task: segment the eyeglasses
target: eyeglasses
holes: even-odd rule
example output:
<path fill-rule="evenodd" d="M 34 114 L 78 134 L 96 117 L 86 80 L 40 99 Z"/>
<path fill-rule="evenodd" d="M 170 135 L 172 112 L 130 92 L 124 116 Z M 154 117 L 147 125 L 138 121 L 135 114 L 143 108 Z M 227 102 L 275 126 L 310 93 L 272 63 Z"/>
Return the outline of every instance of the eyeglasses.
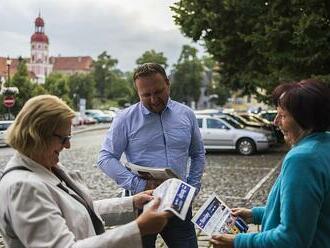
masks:
<path fill-rule="evenodd" d="M 70 140 L 72 136 L 71 135 L 67 136 L 62 136 L 57 134 L 53 134 L 53 136 L 58 137 L 60 140 L 62 145 L 63 145 L 70 141 Z"/>

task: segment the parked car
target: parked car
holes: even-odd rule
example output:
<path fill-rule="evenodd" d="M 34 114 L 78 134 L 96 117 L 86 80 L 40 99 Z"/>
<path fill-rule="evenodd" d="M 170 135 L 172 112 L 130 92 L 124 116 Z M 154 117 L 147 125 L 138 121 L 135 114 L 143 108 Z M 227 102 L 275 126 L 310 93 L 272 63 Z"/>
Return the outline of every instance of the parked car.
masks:
<path fill-rule="evenodd" d="M 238 114 L 236 113 L 228 113 L 224 114 L 227 115 L 233 118 L 244 125 L 245 126 L 251 127 L 264 129 L 269 130 L 271 130 L 271 127 L 265 124 L 258 122 L 250 120 L 247 120 Z"/>
<path fill-rule="evenodd" d="M 194 110 L 195 115 L 211 115 L 209 116 L 217 115 L 222 113 L 222 109 L 205 109 L 201 110 Z"/>
<path fill-rule="evenodd" d="M 5 137 L 8 127 L 14 122 L 12 121 L 0 121 L 0 145 L 3 146 L 3 145 L 7 146 L 7 144 L 5 142 Z"/>
<path fill-rule="evenodd" d="M 85 110 L 85 114 L 90 117 L 94 118 L 98 123 L 107 123 L 112 122 L 113 118 L 113 117 L 104 113 L 103 111 L 95 109 L 87 109 L 89 110 Z"/>
<path fill-rule="evenodd" d="M 263 118 L 260 115 L 251 113 L 240 113 L 239 115 L 249 121 L 253 121 L 261 123 L 266 125 L 270 127 L 273 131 L 277 139 L 278 144 L 279 143 L 283 143 L 284 141 L 283 133 L 281 131 L 277 126 L 273 124 L 273 122 Z"/>
<path fill-rule="evenodd" d="M 72 120 L 72 125 L 75 126 L 83 125 L 84 124 L 84 120 L 80 113 L 81 112 L 75 112 L 75 116 Z"/>
<path fill-rule="evenodd" d="M 266 133 L 244 129 L 241 125 L 230 124 L 224 120 L 216 117 L 197 115 L 197 118 L 202 137 L 204 144 L 206 150 L 235 150 L 243 155 L 250 155 L 258 151 L 267 150 L 272 142 L 273 138 L 271 133 Z"/>
<path fill-rule="evenodd" d="M 93 117 L 85 115 L 82 116 L 84 125 L 89 125 L 96 124 L 97 122 Z"/>
<path fill-rule="evenodd" d="M 245 130 L 257 132 L 265 134 L 268 138 L 269 136 L 269 145 L 271 146 L 277 143 L 277 139 L 273 131 L 268 130 L 260 128 L 253 127 L 247 126 L 237 121 L 231 117 L 227 115 L 222 115 L 220 116 L 214 116 L 216 117 L 227 122 L 228 123 L 232 126 L 238 129 L 245 129 Z"/>
<path fill-rule="evenodd" d="M 261 111 L 260 113 L 257 114 L 264 119 L 268 119 L 266 120 L 273 122 L 277 114 L 277 111 L 275 110 L 269 110 L 265 111 Z"/>
<path fill-rule="evenodd" d="M 111 117 L 112 119 L 113 120 L 119 111 L 110 110 L 106 110 L 102 112 L 105 112 L 103 113 Z"/>

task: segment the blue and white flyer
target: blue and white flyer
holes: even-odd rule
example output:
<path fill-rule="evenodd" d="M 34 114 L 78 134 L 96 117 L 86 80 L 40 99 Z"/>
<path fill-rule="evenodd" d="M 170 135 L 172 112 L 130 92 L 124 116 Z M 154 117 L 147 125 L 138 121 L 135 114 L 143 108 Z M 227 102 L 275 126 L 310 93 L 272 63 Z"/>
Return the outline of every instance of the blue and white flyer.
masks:
<path fill-rule="evenodd" d="M 236 234 L 242 232 L 247 232 L 248 226 L 244 221 L 244 220 L 238 217 L 233 216 L 229 207 L 227 207 L 221 199 L 214 193 L 206 200 L 206 201 L 198 211 L 192 220 L 196 226 L 206 233 L 207 235 L 211 236 L 215 234 L 223 233 L 232 234 Z"/>
<path fill-rule="evenodd" d="M 180 219 L 185 220 L 187 213 L 193 199 L 196 189 L 192 186 L 176 178 L 172 178 L 165 181 L 160 185 L 153 191 L 153 195 L 161 199 L 160 207 L 159 205 L 158 211 L 163 211 L 167 210 L 171 212 L 180 218 Z M 151 207 L 152 201 L 145 205 L 145 208 Z"/>

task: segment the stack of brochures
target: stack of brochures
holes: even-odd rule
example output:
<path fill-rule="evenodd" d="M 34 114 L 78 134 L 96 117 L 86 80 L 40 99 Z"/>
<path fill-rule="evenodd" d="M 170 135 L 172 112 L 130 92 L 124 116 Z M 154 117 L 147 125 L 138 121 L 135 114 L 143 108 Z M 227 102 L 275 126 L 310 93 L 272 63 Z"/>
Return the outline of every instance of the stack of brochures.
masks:
<path fill-rule="evenodd" d="M 203 231 L 208 235 L 211 236 L 215 234 L 227 233 L 228 234 L 236 234 L 242 232 L 247 232 L 248 226 L 242 218 L 233 216 L 230 209 L 215 193 L 213 193 L 202 206 L 195 215 L 192 220 L 197 226 L 199 228 Z"/>
<path fill-rule="evenodd" d="M 180 218 L 180 219 L 185 220 L 187 213 L 193 199 L 196 189 L 192 186 L 176 178 L 172 178 L 167 180 L 160 185 L 153 191 L 153 195 L 161 199 L 160 207 L 159 205 L 158 211 L 164 211 L 166 210 L 171 212 Z M 152 201 L 145 205 L 145 208 L 149 208 L 153 203 Z"/>
<path fill-rule="evenodd" d="M 171 178 L 181 178 L 170 168 L 159 168 L 143 166 L 135 164 L 128 162 L 123 163 L 128 170 L 144 179 L 152 179 L 163 180 Z"/>

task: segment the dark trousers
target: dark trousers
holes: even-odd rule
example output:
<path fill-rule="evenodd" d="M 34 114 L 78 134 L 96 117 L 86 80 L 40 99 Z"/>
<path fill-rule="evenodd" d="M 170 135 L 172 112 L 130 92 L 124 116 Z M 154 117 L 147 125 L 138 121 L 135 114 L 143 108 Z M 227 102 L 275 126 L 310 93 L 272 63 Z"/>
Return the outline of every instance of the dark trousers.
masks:
<path fill-rule="evenodd" d="M 195 230 L 194 225 L 191 221 L 192 215 L 192 209 L 190 208 L 187 214 L 186 220 L 184 221 L 175 216 L 169 219 L 168 223 L 160 234 L 168 247 L 171 248 L 198 248 L 196 234 Z M 150 235 L 142 237 L 143 248 L 155 248 L 155 242 L 158 235 Z"/>

